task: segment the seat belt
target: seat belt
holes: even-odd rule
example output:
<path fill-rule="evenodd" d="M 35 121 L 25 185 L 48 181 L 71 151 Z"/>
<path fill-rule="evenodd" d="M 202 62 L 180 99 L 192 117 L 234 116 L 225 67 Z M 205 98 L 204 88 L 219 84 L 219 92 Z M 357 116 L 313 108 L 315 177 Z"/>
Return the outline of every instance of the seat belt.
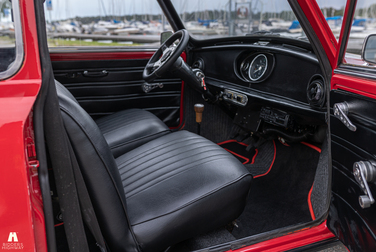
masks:
<path fill-rule="evenodd" d="M 69 143 L 69 151 L 71 158 L 72 162 L 72 166 L 75 177 L 78 195 L 79 200 L 81 208 L 81 212 L 85 223 L 89 229 L 96 241 L 98 246 L 102 252 L 107 252 L 106 244 L 103 236 L 96 216 L 92 204 L 90 197 L 88 192 L 81 172 L 76 158 L 73 149 Z M 65 134 L 69 142 L 69 140 L 66 131 Z"/>
<path fill-rule="evenodd" d="M 62 119 L 56 91 L 55 85 L 51 84 L 48 89 L 44 109 L 44 121 L 45 137 L 51 159 L 56 186 L 59 197 L 60 207 L 64 220 L 64 227 L 70 252 L 90 252 L 85 231 L 84 222 L 92 233 L 97 242 L 98 246 L 102 252 L 108 251 L 105 244 L 104 239 L 100 230 L 99 225 L 92 206 L 88 192 L 75 156 L 72 148 Z"/>
<path fill-rule="evenodd" d="M 67 234 L 69 249 L 72 252 L 78 251 L 80 252 L 89 251 L 89 249 L 82 219 L 94 237 L 101 252 L 107 252 L 106 245 L 100 229 L 99 224 L 97 219 L 81 172 L 78 163 L 66 132 L 64 130 L 63 134 L 67 142 L 69 153 L 70 165 L 67 164 L 63 170 L 55 169 L 54 170 L 56 184 L 61 183 L 68 186 L 63 186 L 58 192 L 59 198 L 61 198 L 61 202 L 65 202 L 61 206 L 64 222 L 64 228 L 71 234 L 79 234 L 76 236 L 83 238 L 80 243 L 82 245 L 74 245 L 76 239 L 70 241 Z M 67 207 L 70 210 L 79 209 L 82 211 L 76 211 L 76 216 L 71 215 L 65 215 Z M 67 174 L 72 174 L 72 176 L 67 176 Z M 62 171 L 65 174 L 61 174 Z"/>

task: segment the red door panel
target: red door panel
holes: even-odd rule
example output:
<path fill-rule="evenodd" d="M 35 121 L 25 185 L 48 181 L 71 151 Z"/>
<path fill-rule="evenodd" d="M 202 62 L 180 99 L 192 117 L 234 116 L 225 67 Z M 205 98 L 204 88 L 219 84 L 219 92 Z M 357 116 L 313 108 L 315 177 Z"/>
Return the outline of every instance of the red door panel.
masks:
<path fill-rule="evenodd" d="M 116 52 L 85 52 L 79 53 L 75 52 L 67 53 L 51 52 L 50 57 L 51 55 L 51 61 L 81 61 L 104 60 L 115 60 L 138 59 L 150 59 L 153 54 L 156 51 L 152 50 L 150 51 L 138 51 Z"/>
<path fill-rule="evenodd" d="M 331 89 L 334 90 L 342 90 L 357 94 L 371 98 L 376 99 L 376 84 L 374 80 L 372 80 L 364 78 L 360 78 L 349 75 L 341 74 L 334 73 L 331 83 Z"/>

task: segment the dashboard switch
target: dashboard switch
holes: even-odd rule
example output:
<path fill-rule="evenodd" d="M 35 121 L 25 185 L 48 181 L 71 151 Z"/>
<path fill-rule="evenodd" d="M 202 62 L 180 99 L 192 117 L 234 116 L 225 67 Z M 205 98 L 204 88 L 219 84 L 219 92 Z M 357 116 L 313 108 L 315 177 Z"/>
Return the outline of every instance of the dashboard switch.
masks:
<path fill-rule="evenodd" d="M 260 118 L 264 120 L 264 121 L 273 125 L 280 126 L 284 127 L 285 129 L 287 127 L 289 122 L 290 116 L 285 112 L 267 107 L 262 107 L 260 113 Z"/>
<path fill-rule="evenodd" d="M 236 105 L 242 106 L 246 106 L 248 99 L 247 95 L 231 90 L 226 89 L 224 92 L 223 99 L 228 102 L 232 103 Z"/>

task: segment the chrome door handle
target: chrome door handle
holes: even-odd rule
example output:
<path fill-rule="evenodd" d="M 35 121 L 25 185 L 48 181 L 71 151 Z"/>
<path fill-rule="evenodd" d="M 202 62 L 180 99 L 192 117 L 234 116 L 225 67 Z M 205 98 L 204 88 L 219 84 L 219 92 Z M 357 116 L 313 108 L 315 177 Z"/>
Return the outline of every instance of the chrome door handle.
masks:
<path fill-rule="evenodd" d="M 108 75 L 108 71 L 104 70 L 100 71 L 94 71 L 88 72 L 90 71 L 85 71 L 83 72 L 83 76 L 88 77 L 94 78 L 97 77 L 104 77 Z"/>
<path fill-rule="evenodd" d="M 352 131 L 356 131 L 357 127 L 351 122 L 347 115 L 348 115 L 349 111 L 349 106 L 347 102 L 344 102 L 340 103 L 335 103 L 333 107 L 334 111 L 334 116 L 340 120 L 348 129 Z"/>
<path fill-rule="evenodd" d="M 145 81 L 142 85 L 142 90 L 146 93 L 147 93 L 154 89 L 158 88 L 162 88 L 165 86 L 161 83 L 156 83 L 150 84 L 146 82 Z"/>
<path fill-rule="evenodd" d="M 360 162 L 355 162 L 353 166 L 353 174 L 356 180 L 365 194 L 366 195 L 359 196 L 359 203 L 362 208 L 367 208 L 371 206 L 375 201 L 368 185 L 368 182 L 375 182 L 376 180 L 376 168 L 374 164 L 369 161 L 358 161 Z"/>

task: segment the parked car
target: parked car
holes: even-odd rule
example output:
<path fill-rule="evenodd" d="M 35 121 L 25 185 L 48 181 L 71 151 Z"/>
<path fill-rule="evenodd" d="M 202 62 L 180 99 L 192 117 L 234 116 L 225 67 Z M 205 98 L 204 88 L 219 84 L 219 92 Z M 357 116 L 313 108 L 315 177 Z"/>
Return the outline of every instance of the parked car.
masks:
<path fill-rule="evenodd" d="M 12 28 L 0 33 L 0 159 L 2 164 L 0 180 L 0 245 L 2 250 L 43 251 L 122 251 L 146 252 L 215 251 L 315 251 L 335 247 L 351 251 L 376 251 L 375 182 L 376 99 L 375 38 L 371 14 L 375 3 L 348 0 L 345 5 L 310 0 L 266 1 L 201 1 L 196 5 L 183 1 L 167 0 L 122 2 L 101 0 L 97 5 L 80 0 L 74 3 L 35 0 L 0 1 L 2 19 Z M 109 31 L 116 29 L 132 30 L 132 33 L 82 33 L 80 27 L 94 27 L 100 23 Z M 367 24 L 362 31 L 351 29 L 360 14 Z M 64 23 L 78 28 L 60 33 L 56 27 Z M 260 30 L 266 20 L 277 20 L 269 31 Z M 343 20 L 332 31 L 326 20 Z M 287 29 L 289 22 L 300 27 L 292 32 Z"/>

